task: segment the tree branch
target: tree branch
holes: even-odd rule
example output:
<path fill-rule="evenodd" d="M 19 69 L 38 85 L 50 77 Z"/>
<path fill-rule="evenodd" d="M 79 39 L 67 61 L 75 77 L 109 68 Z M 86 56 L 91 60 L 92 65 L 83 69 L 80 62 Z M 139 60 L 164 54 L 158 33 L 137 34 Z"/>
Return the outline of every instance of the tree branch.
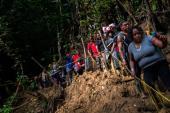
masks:
<path fill-rule="evenodd" d="M 133 20 L 136 25 L 137 23 L 137 22 L 134 16 L 133 15 L 125 6 L 120 0 L 117 0 L 117 1 L 124 9 L 129 15 Z"/>

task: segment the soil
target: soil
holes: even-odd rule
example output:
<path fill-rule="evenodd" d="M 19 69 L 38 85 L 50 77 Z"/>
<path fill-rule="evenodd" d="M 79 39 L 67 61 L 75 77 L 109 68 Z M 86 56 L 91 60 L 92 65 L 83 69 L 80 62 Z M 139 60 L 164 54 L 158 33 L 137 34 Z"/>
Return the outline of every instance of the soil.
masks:
<path fill-rule="evenodd" d="M 38 92 L 33 92 L 25 91 L 19 94 L 18 97 L 20 97 L 20 98 L 17 103 L 18 105 L 19 106 L 15 105 L 17 106 L 13 108 L 14 110 L 14 112 L 12 113 L 50 113 L 51 109 L 54 113 L 54 109 L 51 107 L 54 107 L 54 105 L 58 105 L 62 103 L 63 99 L 62 93 L 62 89 L 59 87 L 48 87 L 50 88 L 46 88 L 36 91 Z M 57 100 L 57 102 L 54 102 L 54 100 Z"/>
<path fill-rule="evenodd" d="M 134 80 L 130 77 L 125 77 L 122 83 L 122 79 L 119 78 L 121 77 L 116 76 L 109 72 L 105 73 L 97 71 L 98 72 L 91 73 L 93 72 L 89 72 L 85 73 L 77 79 L 74 80 L 72 84 L 68 87 L 66 89 L 66 97 L 63 105 L 59 108 L 57 110 L 55 113 L 155 113 L 159 112 L 155 109 L 155 107 L 149 98 L 145 99 L 142 99 L 136 92 L 134 84 Z M 163 110 L 166 111 L 168 110 Z"/>
<path fill-rule="evenodd" d="M 117 76 L 111 72 L 103 72 L 98 71 L 94 72 L 86 72 L 82 75 L 78 77 L 75 77 L 71 85 L 67 87 L 66 87 L 64 92 L 63 93 L 62 88 L 56 87 L 50 87 L 39 91 L 35 93 L 31 92 L 25 92 L 21 95 L 19 96 L 23 98 L 21 102 L 20 107 L 14 110 L 14 113 L 159 113 L 170 113 L 170 109 L 162 109 L 158 111 L 155 107 L 150 98 L 142 99 L 135 89 L 134 81 L 132 77 L 127 76 L 122 79 L 121 77 Z"/>

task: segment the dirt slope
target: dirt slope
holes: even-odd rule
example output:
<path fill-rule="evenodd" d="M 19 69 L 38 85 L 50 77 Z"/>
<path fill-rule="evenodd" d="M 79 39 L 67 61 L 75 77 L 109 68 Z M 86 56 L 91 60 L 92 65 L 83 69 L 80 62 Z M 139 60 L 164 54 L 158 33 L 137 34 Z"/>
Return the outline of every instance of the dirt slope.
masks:
<path fill-rule="evenodd" d="M 73 82 L 70 86 L 66 88 L 66 95 L 65 100 L 63 104 L 55 113 L 156 113 L 156 111 L 153 105 L 150 101 L 150 99 L 142 99 L 138 96 L 137 95 L 135 90 L 134 81 L 129 77 L 125 77 L 124 82 L 121 82 L 120 77 L 118 77 L 109 72 L 105 73 L 96 71 L 98 72 L 91 73 L 93 72 L 89 72 L 85 73 L 73 81 Z"/>

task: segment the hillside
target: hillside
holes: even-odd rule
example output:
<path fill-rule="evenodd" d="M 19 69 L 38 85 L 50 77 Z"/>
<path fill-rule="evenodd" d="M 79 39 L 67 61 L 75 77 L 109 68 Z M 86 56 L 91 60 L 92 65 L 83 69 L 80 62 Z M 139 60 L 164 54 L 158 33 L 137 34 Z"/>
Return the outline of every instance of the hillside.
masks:
<path fill-rule="evenodd" d="M 143 99 L 138 95 L 137 94 L 135 90 L 134 81 L 131 77 L 125 77 L 123 81 L 118 77 L 109 72 L 105 73 L 97 71 L 98 72 L 91 73 L 93 72 L 89 72 L 85 73 L 77 79 L 68 87 L 66 89 L 65 102 L 64 100 L 63 105 L 54 113 L 155 113 L 157 112 L 150 99 Z"/>

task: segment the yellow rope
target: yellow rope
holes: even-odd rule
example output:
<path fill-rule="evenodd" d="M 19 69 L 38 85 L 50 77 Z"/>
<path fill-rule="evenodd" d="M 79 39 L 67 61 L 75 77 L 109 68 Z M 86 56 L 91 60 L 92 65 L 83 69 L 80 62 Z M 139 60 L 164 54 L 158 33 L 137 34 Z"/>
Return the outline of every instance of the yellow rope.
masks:
<path fill-rule="evenodd" d="M 144 81 L 137 77 L 134 78 L 137 78 L 139 80 L 148 87 L 153 91 L 158 94 L 158 95 L 162 97 L 169 102 L 170 102 L 170 100 L 159 92 L 150 86 Z"/>
<path fill-rule="evenodd" d="M 144 84 L 153 91 L 160 96 L 169 102 L 170 102 L 170 100 L 159 92 L 147 84 L 146 82 L 135 76 L 135 78 L 142 82 Z M 123 66 L 122 62 L 118 59 L 114 57 L 119 63 Z M 130 74 L 132 75 L 131 71 L 129 70 L 127 66 L 125 66 L 126 70 L 129 71 Z"/>
<path fill-rule="evenodd" d="M 144 84 L 153 91 L 157 94 L 163 98 L 167 101 L 170 102 L 170 99 L 169 99 L 156 90 L 147 84 L 146 82 L 135 76 L 135 78 L 142 82 Z M 113 58 L 116 60 L 117 60 L 119 64 L 122 64 L 120 65 L 123 66 L 122 62 L 118 59 L 115 57 Z M 125 66 L 126 70 L 129 71 L 130 74 L 132 75 L 131 71 L 129 70 L 127 66 Z M 67 65 L 61 65 L 63 66 L 59 66 L 61 67 L 65 67 Z M 90 57 L 85 57 L 87 58 L 82 58 L 80 59 L 85 59 Z M 71 63 L 70 64 L 77 62 L 78 60 Z M 100 56 L 101 56 L 101 55 L 100 54 Z M 123 67 L 121 67 L 121 68 L 122 68 Z"/>

